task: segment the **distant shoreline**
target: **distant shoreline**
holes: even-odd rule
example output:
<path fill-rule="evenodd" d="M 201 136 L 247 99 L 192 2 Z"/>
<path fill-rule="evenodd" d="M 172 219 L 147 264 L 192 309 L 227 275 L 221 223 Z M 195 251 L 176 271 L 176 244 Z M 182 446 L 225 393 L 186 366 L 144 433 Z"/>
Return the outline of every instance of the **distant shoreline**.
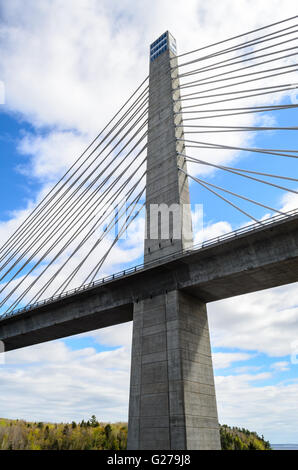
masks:
<path fill-rule="evenodd" d="M 298 450 L 298 444 L 271 444 L 272 449 L 275 450 Z"/>

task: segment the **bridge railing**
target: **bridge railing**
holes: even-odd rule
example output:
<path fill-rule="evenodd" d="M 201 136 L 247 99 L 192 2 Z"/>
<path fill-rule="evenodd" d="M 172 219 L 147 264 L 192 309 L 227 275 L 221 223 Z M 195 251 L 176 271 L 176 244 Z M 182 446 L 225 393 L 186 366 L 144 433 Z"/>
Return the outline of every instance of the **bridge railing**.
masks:
<path fill-rule="evenodd" d="M 108 283 L 117 279 L 132 275 L 137 272 L 162 264 L 170 260 L 174 260 L 184 255 L 215 245 L 220 244 L 225 241 L 236 238 L 249 232 L 256 231 L 260 231 L 270 225 L 288 220 L 290 218 L 295 218 L 298 214 L 298 209 L 294 209 L 285 213 L 274 216 L 256 223 L 245 226 L 228 233 L 206 240 L 187 249 L 181 250 L 169 255 L 162 257 L 157 260 L 146 263 L 143 263 L 116 273 L 82 286 L 70 290 L 26 306 L 0 316 L 0 320 L 2 319 L 29 311 L 39 307 L 73 295 L 77 293 L 92 289 L 100 285 Z"/>

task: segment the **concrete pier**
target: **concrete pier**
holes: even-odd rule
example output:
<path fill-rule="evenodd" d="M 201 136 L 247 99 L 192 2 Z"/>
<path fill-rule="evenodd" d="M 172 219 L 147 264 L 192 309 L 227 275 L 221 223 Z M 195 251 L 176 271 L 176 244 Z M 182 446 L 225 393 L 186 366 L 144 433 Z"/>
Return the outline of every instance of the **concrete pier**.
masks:
<path fill-rule="evenodd" d="M 128 449 L 191 449 L 195 450 L 220 449 L 220 442 L 212 363 L 206 306 L 196 298 L 176 290 L 141 302 L 135 305 L 134 316 L 129 422 Z"/>

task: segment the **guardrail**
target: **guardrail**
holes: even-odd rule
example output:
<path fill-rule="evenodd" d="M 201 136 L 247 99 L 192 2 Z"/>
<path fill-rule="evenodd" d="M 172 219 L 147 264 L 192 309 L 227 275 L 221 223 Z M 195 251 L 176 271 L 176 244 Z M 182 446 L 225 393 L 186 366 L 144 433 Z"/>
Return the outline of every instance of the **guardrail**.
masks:
<path fill-rule="evenodd" d="M 253 231 L 260 231 L 270 225 L 288 220 L 298 215 L 298 208 L 281 215 L 280 214 L 253 224 L 237 229 L 236 230 L 202 242 L 191 247 L 160 258 L 154 261 L 137 265 L 101 279 L 74 289 L 56 295 L 51 297 L 18 309 L 0 316 L 0 321 L 9 317 L 13 316 L 32 310 L 39 307 L 73 295 L 77 293 L 92 289 L 96 287 L 113 281 L 117 279 L 132 275 L 140 271 L 145 270 L 154 266 L 162 264 L 180 257 L 187 254 L 207 248 L 213 245 L 221 244 L 223 242 Z"/>

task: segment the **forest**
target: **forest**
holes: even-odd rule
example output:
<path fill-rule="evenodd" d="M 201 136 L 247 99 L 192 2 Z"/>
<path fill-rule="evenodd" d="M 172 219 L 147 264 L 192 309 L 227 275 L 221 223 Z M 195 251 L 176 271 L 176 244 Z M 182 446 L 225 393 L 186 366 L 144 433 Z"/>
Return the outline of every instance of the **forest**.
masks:
<path fill-rule="evenodd" d="M 226 425 L 222 425 L 220 428 L 220 433 L 222 450 L 272 450 L 269 441 L 266 441 L 263 436 L 260 437 L 257 433 L 247 430 L 243 428 L 242 429 L 235 427 L 230 427 Z"/>
<path fill-rule="evenodd" d="M 0 449 L 3 450 L 125 450 L 127 441 L 127 423 L 117 423 L 113 424 L 105 423 L 99 423 L 94 415 L 87 421 L 57 424 L 38 422 L 28 422 L 21 420 L 12 420 L 0 419 Z"/>
<path fill-rule="evenodd" d="M 0 419 L 0 450 L 125 450 L 127 443 L 127 423 L 100 423 L 94 415 L 86 421 L 67 423 L 59 423 L 27 422 L 23 420 L 16 420 Z M 220 428 L 222 450 L 271 450 L 269 442 L 255 433 L 247 430 L 234 427 L 232 428 L 225 425 Z"/>

